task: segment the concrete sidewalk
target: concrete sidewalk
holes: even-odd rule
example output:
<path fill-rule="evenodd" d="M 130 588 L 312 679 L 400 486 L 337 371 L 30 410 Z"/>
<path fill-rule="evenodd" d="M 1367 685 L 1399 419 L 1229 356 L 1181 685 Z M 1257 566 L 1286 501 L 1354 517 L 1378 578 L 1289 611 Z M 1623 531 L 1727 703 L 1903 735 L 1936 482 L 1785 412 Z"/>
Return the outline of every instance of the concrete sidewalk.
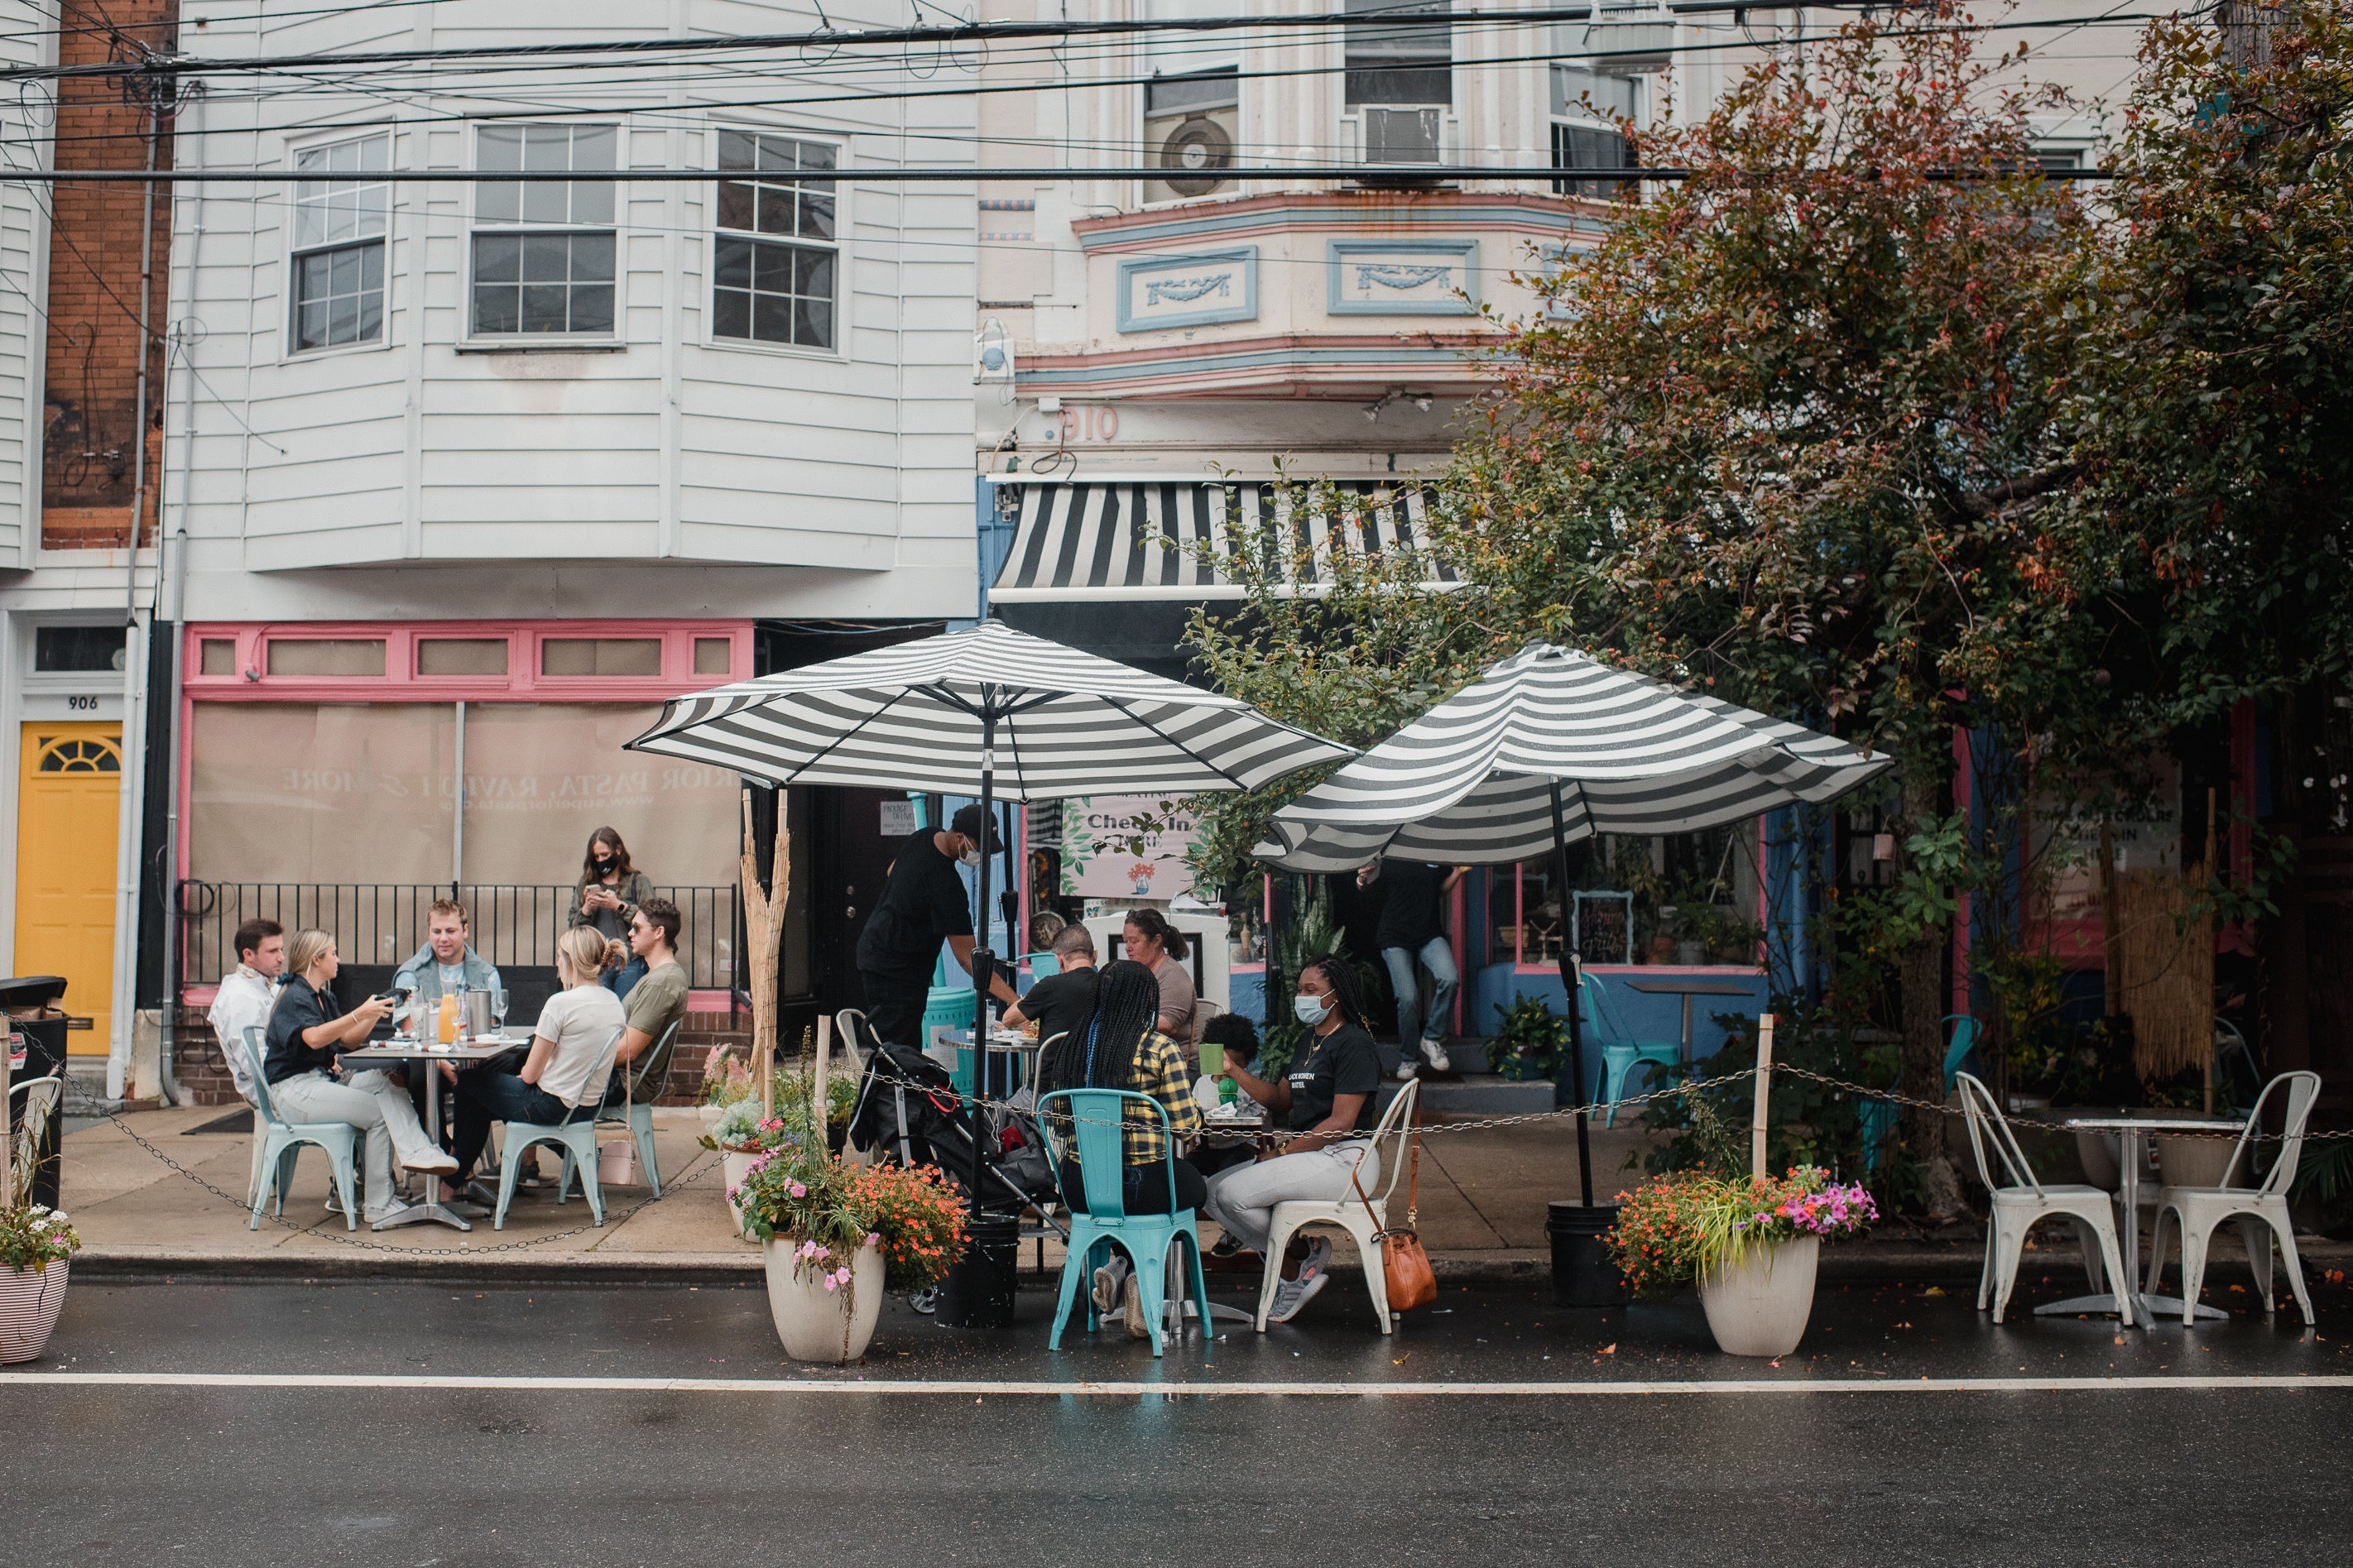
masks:
<path fill-rule="evenodd" d="M 236 1112 L 210 1108 L 135 1111 L 70 1132 L 65 1141 L 64 1204 L 86 1245 L 77 1268 L 89 1274 L 209 1274 L 281 1278 L 465 1275 L 470 1278 L 731 1280 L 759 1273 L 760 1248 L 736 1234 L 723 1202 L 719 1158 L 696 1144 L 702 1125 L 692 1109 L 656 1109 L 656 1152 L 666 1184 L 659 1202 L 642 1186 L 607 1189 L 607 1225 L 597 1228 L 579 1195 L 560 1205 L 546 1194 L 517 1194 L 503 1232 L 483 1218 L 467 1234 L 436 1225 L 351 1233 L 322 1207 L 330 1187 L 322 1157 L 301 1156 L 282 1224 L 266 1214 L 256 1230 L 241 1200 L 250 1163 L 249 1134 L 200 1130 Z M 1574 1124 L 1565 1119 L 1499 1127 L 1430 1126 L 1422 1142 L 1417 1226 L 1440 1276 L 1456 1281 L 1531 1281 L 1548 1277 L 1547 1203 L 1577 1195 Z M 1827 1278 L 1975 1279 L 1982 1254 L 1982 1230 L 1964 1225 L 1930 1232 L 1901 1219 L 1882 1225 L 1870 1238 L 1827 1248 L 1822 1268 Z M 1629 1163 L 1645 1146 L 1644 1133 L 1592 1128 L 1596 1201 L 1607 1202 L 1641 1178 Z M 2348 1267 L 2353 1246 L 2299 1237 L 2310 1273 Z M 2215 1237 L 2215 1265 L 2235 1276 L 2246 1268 L 2234 1230 Z M 1060 1247 L 1024 1247 L 1024 1268 L 1059 1268 Z M 2054 1246 L 2053 1268 L 2076 1268 L 2072 1242 Z M 1406 1186 L 1401 1182 L 1391 1213 L 1402 1216 Z M 1356 1262 L 1345 1237 L 1336 1262 Z"/>

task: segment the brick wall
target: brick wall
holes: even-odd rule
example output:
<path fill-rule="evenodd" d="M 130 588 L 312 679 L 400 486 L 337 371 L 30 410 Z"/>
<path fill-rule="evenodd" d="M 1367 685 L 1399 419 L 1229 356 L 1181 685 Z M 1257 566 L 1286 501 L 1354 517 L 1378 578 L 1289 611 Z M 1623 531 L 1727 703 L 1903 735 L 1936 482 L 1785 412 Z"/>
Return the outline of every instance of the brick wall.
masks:
<path fill-rule="evenodd" d="M 58 184 L 53 193 L 43 454 L 43 547 L 51 549 L 120 548 L 129 533 L 135 451 L 142 189 L 132 185 Z M 144 163 L 147 115 L 115 78 L 79 78 L 62 82 L 57 119 L 56 163 L 59 169 L 138 168 Z M 139 58 L 142 48 L 168 51 L 175 47 L 178 0 L 112 0 L 107 8 L 67 7 L 60 42 L 60 61 L 69 66 Z M 159 188 L 154 208 L 150 323 L 155 340 L 169 328 L 168 265 L 171 210 L 168 188 Z M 144 534 L 153 535 L 162 426 L 164 355 L 150 341 Z M 167 123 L 157 145 L 158 167 L 172 167 L 172 136 Z"/>
<path fill-rule="evenodd" d="M 718 1050 L 733 1045 L 741 1055 L 749 1048 L 749 1017 L 721 1013 L 690 1013 L 674 1059 L 667 1092 L 658 1103 L 665 1105 L 692 1105 L 701 1100 L 705 1064 Z M 230 1076 L 206 1016 L 202 1013 L 184 1008 L 179 1016 L 174 1053 L 175 1077 L 188 1102 L 199 1105 L 227 1105 L 238 1103 Z"/>

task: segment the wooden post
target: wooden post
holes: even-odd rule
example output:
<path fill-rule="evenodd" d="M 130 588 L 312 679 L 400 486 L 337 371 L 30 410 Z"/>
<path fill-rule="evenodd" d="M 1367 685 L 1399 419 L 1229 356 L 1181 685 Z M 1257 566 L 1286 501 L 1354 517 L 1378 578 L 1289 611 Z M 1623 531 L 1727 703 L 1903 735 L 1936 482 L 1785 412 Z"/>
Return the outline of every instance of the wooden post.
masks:
<path fill-rule="evenodd" d="M 810 1089 L 813 1121 L 820 1137 L 829 1138 L 829 1102 L 828 1095 L 830 1047 L 831 1018 L 821 1012 L 817 1021 L 815 1058 Z"/>
<path fill-rule="evenodd" d="M 1767 1174 L 1767 1132 L 1773 1037 L 1776 1017 L 1768 1013 L 1760 1016 L 1752 1116 L 1752 1175 L 1760 1179 Z"/>
<path fill-rule="evenodd" d="M 764 890 L 759 874 L 749 792 L 742 798 L 743 846 L 740 868 L 745 919 L 754 1026 L 752 1064 L 761 1097 L 764 1120 L 773 1118 L 781 937 L 789 884 L 789 834 L 779 822 L 768 888 Z"/>
<path fill-rule="evenodd" d="M 2207 820 L 2203 858 L 2200 872 L 2210 889 L 2217 875 L 2217 790 L 2210 786 L 2207 792 Z M 2215 1068 L 2214 1019 L 2206 1019 L 2206 1050 L 2204 1061 L 2203 1115 L 2211 1120 L 2214 1111 Z M 2211 945 L 2220 926 L 2209 917 L 2206 939 Z"/>
<path fill-rule="evenodd" d="M 2103 822 L 2098 829 L 2097 845 L 2099 897 L 2103 936 L 2104 1016 L 2113 1019 L 2123 1010 L 2117 973 L 2117 952 L 2120 921 L 2113 831 L 2109 824 Z"/>
<path fill-rule="evenodd" d="M 16 1200 L 15 1187 L 13 1102 L 11 1094 L 13 1064 L 11 1058 L 19 1038 L 12 1023 L 7 1023 L 5 1035 L 0 1035 L 0 1207 L 13 1207 Z"/>

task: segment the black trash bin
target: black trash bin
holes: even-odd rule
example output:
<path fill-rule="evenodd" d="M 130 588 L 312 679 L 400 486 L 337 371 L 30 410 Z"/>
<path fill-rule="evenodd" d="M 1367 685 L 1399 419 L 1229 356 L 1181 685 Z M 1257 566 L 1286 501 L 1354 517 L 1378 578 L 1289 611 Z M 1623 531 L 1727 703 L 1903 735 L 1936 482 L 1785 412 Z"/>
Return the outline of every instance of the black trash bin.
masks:
<path fill-rule="evenodd" d="M 1555 1302 L 1562 1308 L 1607 1308 L 1625 1305 L 1630 1298 L 1626 1279 L 1610 1255 L 1605 1239 L 1614 1228 L 1619 1212 L 1616 1205 L 1587 1205 L 1572 1201 L 1555 1201 L 1548 1204 L 1547 1234 L 1550 1242 Z"/>
<path fill-rule="evenodd" d="M 970 1237 L 965 1256 L 949 1269 L 938 1290 L 934 1320 L 942 1326 L 982 1329 L 1009 1327 L 1013 1323 L 1018 1238 L 1018 1216 L 985 1214 L 969 1222 Z"/>
<path fill-rule="evenodd" d="M 0 1008 L 5 1008 L 11 1027 L 23 1042 L 26 1061 L 12 1077 L 12 1084 L 51 1076 L 65 1077 L 67 1062 L 67 1016 L 59 1005 L 68 982 L 58 976 L 26 976 L 0 980 Z M 51 1118 L 37 1151 L 38 1163 L 32 1188 L 32 1201 L 54 1208 L 60 1205 L 62 1108 L 59 1115 Z M 22 1105 L 20 1095 L 11 1104 Z"/>

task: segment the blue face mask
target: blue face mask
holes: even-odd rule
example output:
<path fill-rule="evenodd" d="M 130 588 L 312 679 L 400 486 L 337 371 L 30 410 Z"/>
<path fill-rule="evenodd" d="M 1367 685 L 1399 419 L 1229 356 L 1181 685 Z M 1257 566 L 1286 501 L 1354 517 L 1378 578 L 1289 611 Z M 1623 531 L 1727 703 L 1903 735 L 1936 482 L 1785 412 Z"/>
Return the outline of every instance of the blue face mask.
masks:
<path fill-rule="evenodd" d="M 1302 994 L 1294 995 L 1294 1014 L 1301 1022 L 1312 1026 L 1322 1024 L 1329 1016 L 1331 1009 L 1329 999 Z"/>

